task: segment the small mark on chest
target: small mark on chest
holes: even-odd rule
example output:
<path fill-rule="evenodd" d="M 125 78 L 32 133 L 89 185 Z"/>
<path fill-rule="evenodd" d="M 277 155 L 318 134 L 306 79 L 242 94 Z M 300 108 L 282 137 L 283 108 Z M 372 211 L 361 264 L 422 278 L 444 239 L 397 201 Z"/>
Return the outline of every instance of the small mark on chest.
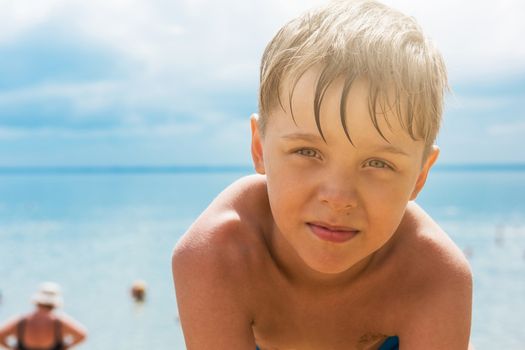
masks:
<path fill-rule="evenodd" d="M 388 336 L 384 334 L 380 333 L 374 333 L 370 332 L 365 334 L 360 337 L 357 346 L 357 350 L 362 350 L 375 349 L 375 345 L 376 346 L 387 338 L 388 338 Z"/>

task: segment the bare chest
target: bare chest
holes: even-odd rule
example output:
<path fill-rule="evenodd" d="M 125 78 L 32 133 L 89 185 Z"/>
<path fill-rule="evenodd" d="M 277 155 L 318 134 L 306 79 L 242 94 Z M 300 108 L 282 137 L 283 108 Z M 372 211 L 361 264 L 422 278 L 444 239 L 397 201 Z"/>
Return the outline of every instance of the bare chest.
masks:
<path fill-rule="evenodd" d="M 267 294 L 258 305 L 253 330 L 256 341 L 261 350 L 288 350 L 295 349 L 300 350 L 377 349 L 389 335 L 394 335 L 395 327 L 390 314 L 395 311 L 389 309 L 389 297 L 383 293 L 367 293 L 359 291 L 342 295 L 333 294 L 320 297 L 300 297 L 275 291 Z"/>

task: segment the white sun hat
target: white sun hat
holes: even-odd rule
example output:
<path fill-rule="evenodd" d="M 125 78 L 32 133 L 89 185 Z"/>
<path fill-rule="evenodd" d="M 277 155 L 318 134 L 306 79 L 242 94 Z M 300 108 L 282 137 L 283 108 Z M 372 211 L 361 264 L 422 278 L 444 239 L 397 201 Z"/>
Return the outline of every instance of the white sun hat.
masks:
<path fill-rule="evenodd" d="M 39 287 L 38 291 L 33 295 L 32 299 L 33 303 L 39 305 L 43 305 L 55 307 L 60 307 L 63 302 L 61 294 L 60 286 L 56 283 L 52 282 L 43 282 Z"/>

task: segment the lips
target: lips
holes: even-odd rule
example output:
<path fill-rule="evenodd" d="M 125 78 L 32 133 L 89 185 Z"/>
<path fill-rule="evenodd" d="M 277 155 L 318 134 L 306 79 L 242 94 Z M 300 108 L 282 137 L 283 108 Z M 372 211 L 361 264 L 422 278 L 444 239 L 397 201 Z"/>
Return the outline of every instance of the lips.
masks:
<path fill-rule="evenodd" d="M 335 226 L 328 225 L 323 223 L 307 223 L 308 226 L 313 234 L 322 240 L 331 242 L 336 243 L 343 243 L 350 240 L 358 234 L 359 230 L 347 227 Z"/>

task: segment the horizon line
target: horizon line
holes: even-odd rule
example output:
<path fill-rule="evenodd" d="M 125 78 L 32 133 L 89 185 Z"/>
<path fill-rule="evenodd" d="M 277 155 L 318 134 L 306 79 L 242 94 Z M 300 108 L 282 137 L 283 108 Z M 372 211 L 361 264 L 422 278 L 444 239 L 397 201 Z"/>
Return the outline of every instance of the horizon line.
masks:
<path fill-rule="evenodd" d="M 0 175 L 43 175 L 47 174 L 58 175 L 116 174 L 172 174 L 195 173 L 231 173 L 254 172 L 253 165 L 237 165 L 231 164 L 217 165 L 207 164 L 185 165 L 180 164 L 178 165 L 60 165 L 56 166 L 52 165 L 26 166 L 27 165 L 7 166 L 0 166 Z M 433 171 L 444 172 L 491 172 L 506 171 L 520 172 L 525 171 L 525 163 L 447 163 L 443 164 L 438 164 L 432 168 Z"/>

